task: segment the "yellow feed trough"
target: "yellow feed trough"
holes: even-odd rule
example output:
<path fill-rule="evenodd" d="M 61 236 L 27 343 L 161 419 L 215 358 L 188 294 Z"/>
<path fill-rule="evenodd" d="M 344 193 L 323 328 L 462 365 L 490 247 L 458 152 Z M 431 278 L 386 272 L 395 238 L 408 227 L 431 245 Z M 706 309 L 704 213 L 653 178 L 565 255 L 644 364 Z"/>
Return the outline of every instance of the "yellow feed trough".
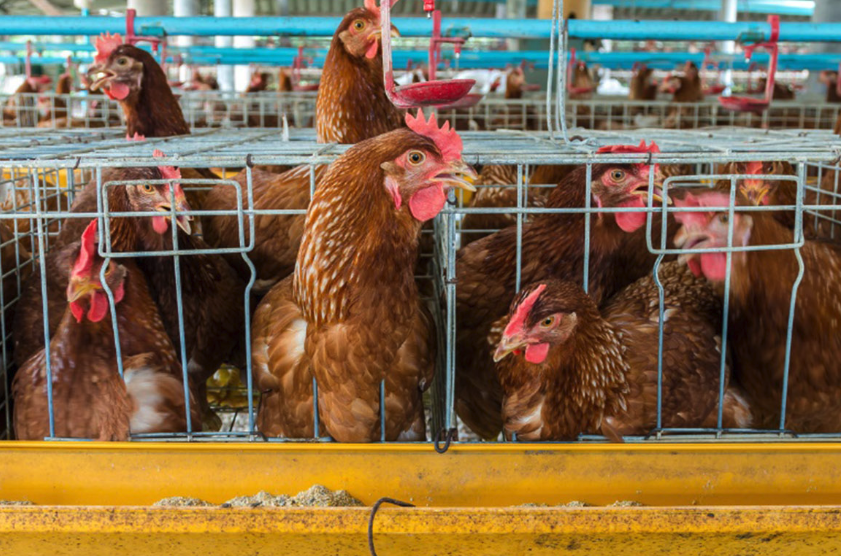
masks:
<path fill-rule="evenodd" d="M 368 506 L 383 496 L 410 502 L 418 508 L 383 507 L 375 520 L 375 540 L 380 554 L 555 554 L 569 549 L 578 554 L 822 554 L 841 547 L 841 471 L 838 464 L 841 448 L 834 444 L 788 442 L 774 443 L 575 445 L 517 444 L 454 446 L 440 455 L 428 445 L 246 444 L 7 442 L 0 447 L 0 496 L 7 500 L 26 500 L 38 505 L 0 507 L 0 539 L 8 554 L 113 554 L 117 547 L 122 554 L 242 554 L 270 552 L 281 554 L 367 554 L 368 508 L 150 508 L 155 501 L 172 496 L 195 497 L 217 504 L 236 496 L 264 491 L 293 494 L 320 482 L 331 489 L 345 489 Z"/>

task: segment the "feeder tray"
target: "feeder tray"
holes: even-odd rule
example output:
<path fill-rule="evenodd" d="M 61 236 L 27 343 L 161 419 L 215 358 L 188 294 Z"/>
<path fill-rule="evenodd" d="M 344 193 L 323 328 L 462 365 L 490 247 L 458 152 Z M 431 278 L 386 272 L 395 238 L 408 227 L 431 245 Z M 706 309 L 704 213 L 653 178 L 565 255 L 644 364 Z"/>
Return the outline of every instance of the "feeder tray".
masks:
<path fill-rule="evenodd" d="M 770 59 L 766 81 L 765 93 L 763 98 L 733 96 L 727 97 L 719 97 L 719 101 L 723 108 L 733 111 L 756 113 L 761 113 L 769 107 L 773 98 L 776 71 L 778 62 L 779 16 L 772 15 L 767 18 L 771 28 L 771 36 L 768 43 L 760 43 L 745 47 L 745 55 L 747 59 L 751 58 L 753 51 L 757 48 L 766 48 L 770 53 Z"/>
<path fill-rule="evenodd" d="M 390 10 L 395 0 L 384 0 L 380 5 L 381 15 L 384 76 L 386 94 L 394 105 L 402 109 L 433 106 L 450 107 L 456 103 L 465 102 L 469 104 L 459 104 L 459 107 L 471 106 L 479 101 L 464 100 L 476 82 L 470 79 L 439 80 L 435 79 L 439 45 L 444 42 L 464 43 L 463 39 L 450 39 L 441 37 L 441 13 L 437 9 L 433 13 L 433 35 L 430 42 L 429 57 L 429 68 L 430 80 L 428 81 L 400 86 L 395 85 L 392 63 L 391 46 L 391 29 Z"/>
<path fill-rule="evenodd" d="M 443 109 L 454 109 L 469 108 L 478 104 L 484 97 L 484 95 L 477 93 L 468 93 L 458 101 L 445 105 L 439 107 Z M 457 80 L 460 81 L 472 81 L 470 80 Z"/>
<path fill-rule="evenodd" d="M 415 83 L 396 87 L 392 90 L 390 97 L 393 103 L 400 108 L 424 107 L 429 106 L 452 107 L 455 103 L 460 107 L 472 106 L 481 100 L 482 95 L 467 95 L 475 84 L 475 80 L 465 79 L 455 79 L 453 80 L 438 80 Z M 467 100 L 469 96 L 479 97 L 473 101 Z"/>

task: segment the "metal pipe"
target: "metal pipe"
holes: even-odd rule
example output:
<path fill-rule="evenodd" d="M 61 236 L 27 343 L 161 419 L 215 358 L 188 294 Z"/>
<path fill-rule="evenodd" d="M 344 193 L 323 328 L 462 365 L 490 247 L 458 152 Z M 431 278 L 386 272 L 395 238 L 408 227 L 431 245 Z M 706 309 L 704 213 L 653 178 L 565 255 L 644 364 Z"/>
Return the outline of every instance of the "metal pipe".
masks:
<path fill-rule="evenodd" d="M 720 11 L 720 0 L 592 0 L 592 5 L 605 5 L 619 8 L 652 9 L 684 10 L 699 11 Z M 784 16 L 791 16 L 810 17 L 817 6 L 814 0 L 738 0 L 738 8 L 743 12 L 750 13 L 773 14 Z"/>
<path fill-rule="evenodd" d="M 279 48 L 273 49 L 260 48 L 220 49 L 215 47 L 195 46 L 187 51 L 171 50 L 168 62 L 174 61 L 173 56 L 180 53 L 186 63 L 200 65 L 217 65 L 256 64 L 271 66 L 291 66 L 298 49 Z M 669 70 L 690 60 L 700 65 L 703 60 L 703 54 L 683 52 L 655 53 L 639 52 L 579 52 L 577 58 L 589 64 L 597 64 L 610 69 L 632 69 L 635 63 L 643 61 L 651 68 Z M 541 69 L 545 69 L 548 64 L 547 51 L 491 52 L 481 52 L 463 51 L 460 58 L 460 66 L 472 68 L 497 68 L 526 61 Z M 841 62 L 841 54 L 780 54 L 778 68 L 784 70 L 836 70 Z M 396 67 L 404 67 L 411 61 L 421 63 L 426 62 L 427 54 L 421 51 L 393 51 L 393 59 Z M 47 65 L 65 64 L 65 56 L 45 56 L 34 58 L 35 63 Z M 313 60 L 313 67 L 322 67 L 327 53 L 322 49 L 306 50 Z M 24 56 L 7 55 L 0 57 L 0 63 L 23 64 Z M 731 66 L 737 70 L 748 70 L 749 64 L 740 56 L 735 56 Z M 764 53 L 758 53 L 752 58 L 761 66 L 768 63 L 769 57 Z M 92 56 L 72 56 L 74 62 L 85 64 L 92 62 Z M 18 47 L 4 48 L 5 43 L 0 43 L 0 51 L 7 50 L 17 51 Z M 727 60 L 726 55 L 718 54 L 714 58 L 721 61 Z M 444 59 L 450 59 L 451 54 L 445 53 Z"/>
<path fill-rule="evenodd" d="M 157 36 L 191 35 L 196 36 L 332 36 L 341 19 L 333 17 L 183 17 L 137 17 L 136 30 L 138 34 Z M 572 38 L 630 40 L 737 40 L 766 41 L 771 37 L 770 25 L 764 22 L 744 22 L 732 23 L 701 21 L 641 21 L 619 20 L 608 21 L 584 20 L 569 20 L 569 33 Z M 4 16 L 0 21 L 0 35 L 97 35 L 103 32 L 125 33 L 125 19 L 121 17 L 74 17 Z M 477 37 L 502 38 L 549 38 L 551 22 L 543 20 L 509 20 L 469 18 L 446 18 L 442 34 L 468 32 Z M 780 27 L 780 42 L 841 42 L 841 23 L 783 23 Z M 404 37 L 431 37 L 431 22 L 424 18 L 401 18 L 393 21 Z"/>

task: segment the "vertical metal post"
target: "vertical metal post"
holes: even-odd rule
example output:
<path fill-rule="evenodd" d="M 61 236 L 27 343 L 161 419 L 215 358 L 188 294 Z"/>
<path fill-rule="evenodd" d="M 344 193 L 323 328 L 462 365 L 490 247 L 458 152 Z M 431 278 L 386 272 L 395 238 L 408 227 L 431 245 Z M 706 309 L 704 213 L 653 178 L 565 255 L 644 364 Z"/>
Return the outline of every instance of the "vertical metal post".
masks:
<path fill-rule="evenodd" d="M 222 92 L 234 91 L 234 68 L 229 65 L 217 65 L 217 80 Z M 217 17 L 228 17 L 232 16 L 232 7 L 231 0 L 214 0 L 214 15 Z M 214 43 L 218 47 L 230 47 L 234 44 L 232 37 L 217 36 Z"/>
<path fill-rule="evenodd" d="M 256 10 L 255 0 L 232 0 L 233 4 L 233 17 L 251 17 L 255 16 Z M 239 65 L 235 67 L 235 90 L 239 91 L 243 91 L 248 87 L 251 76 L 251 68 L 246 65 Z M 255 40 L 253 36 L 235 36 L 233 42 L 233 46 L 239 48 L 253 48 L 255 45 Z"/>
<path fill-rule="evenodd" d="M 737 21 L 738 9 L 737 0 L 721 0 L 720 20 L 723 22 L 728 22 L 732 23 Z M 725 88 L 724 95 L 729 95 L 733 84 L 732 75 L 732 69 L 728 68 L 723 72 L 722 77 Z M 722 52 L 730 54 L 735 53 L 735 41 L 723 41 L 721 45 Z"/>

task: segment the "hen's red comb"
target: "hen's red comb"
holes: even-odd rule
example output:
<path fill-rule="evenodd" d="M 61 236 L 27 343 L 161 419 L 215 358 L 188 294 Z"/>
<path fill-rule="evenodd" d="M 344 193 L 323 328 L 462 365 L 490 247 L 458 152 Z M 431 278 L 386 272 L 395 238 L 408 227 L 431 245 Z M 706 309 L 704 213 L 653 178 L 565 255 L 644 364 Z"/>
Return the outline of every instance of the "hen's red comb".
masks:
<path fill-rule="evenodd" d="M 429 121 L 425 120 L 423 112 L 419 108 L 417 116 L 413 116 L 407 112 L 405 121 L 411 130 L 434 141 L 439 150 L 440 150 L 445 161 L 451 161 L 460 158 L 463 148 L 462 139 L 454 129 L 451 129 L 448 120 L 442 127 L 438 128 L 437 118 L 434 112 L 430 115 Z"/>
<path fill-rule="evenodd" d="M 89 272 L 93 266 L 93 261 L 94 257 L 97 252 L 96 242 L 97 224 L 97 220 L 93 219 L 83 233 L 81 239 L 81 250 L 73 268 L 73 274 L 75 275 Z"/>
<path fill-rule="evenodd" d="M 159 166 L 158 168 L 161 173 L 163 179 L 181 179 L 181 174 L 180 169 L 170 166 Z M 161 151 L 156 148 L 153 152 L 153 156 L 156 158 L 164 158 L 167 156 Z"/>
<path fill-rule="evenodd" d="M 504 336 L 511 336 L 520 330 L 524 325 L 528 316 L 537 300 L 546 287 L 546 284 L 541 284 L 533 291 L 517 306 L 515 311 L 504 331 Z"/>
<path fill-rule="evenodd" d="M 646 146 L 645 140 L 642 140 L 639 146 L 627 145 L 614 145 L 601 147 L 596 151 L 598 154 L 605 153 L 659 153 L 661 152 L 657 144 L 653 140 L 650 146 Z"/>
<path fill-rule="evenodd" d="M 123 44 L 123 40 L 120 34 L 116 34 L 104 33 L 95 39 L 96 54 L 94 60 L 96 64 L 104 63 L 116 48 Z"/>

